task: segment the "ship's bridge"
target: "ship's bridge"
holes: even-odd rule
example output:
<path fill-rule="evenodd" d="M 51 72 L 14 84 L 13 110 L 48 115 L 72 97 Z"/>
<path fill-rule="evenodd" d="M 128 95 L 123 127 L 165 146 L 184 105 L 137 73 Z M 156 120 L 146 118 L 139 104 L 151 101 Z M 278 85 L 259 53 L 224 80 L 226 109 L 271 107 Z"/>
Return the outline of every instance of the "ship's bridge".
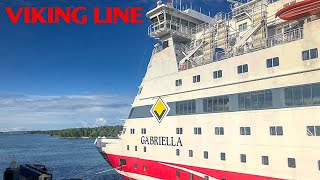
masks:
<path fill-rule="evenodd" d="M 163 4 L 158 1 L 157 7 L 148 12 L 147 12 L 146 16 L 151 19 L 152 24 L 148 27 L 148 33 L 150 37 L 158 39 L 162 39 L 168 35 L 170 35 L 177 41 L 187 41 L 192 39 L 192 35 L 196 33 L 196 29 L 197 25 L 211 22 L 212 18 L 201 13 L 191 9 L 181 10 L 174 8 L 172 4 Z"/>

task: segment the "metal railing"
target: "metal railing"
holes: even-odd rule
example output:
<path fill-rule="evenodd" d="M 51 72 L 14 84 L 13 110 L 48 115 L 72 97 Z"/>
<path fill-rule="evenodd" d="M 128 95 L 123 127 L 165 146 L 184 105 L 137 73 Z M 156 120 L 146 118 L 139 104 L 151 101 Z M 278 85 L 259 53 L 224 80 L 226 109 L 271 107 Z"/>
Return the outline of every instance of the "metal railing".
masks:
<path fill-rule="evenodd" d="M 163 30 L 173 31 L 182 35 L 184 35 L 190 37 L 192 36 L 192 28 L 191 28 L 187 26 L 170 21 L 164 21 L 157 24 L 153 24 L 148 27 L 148 35 L 152 35 L 150 34 L 155 33 L 158 31 Z"/>
<path fill-rule="evenodd" d="M 179 70 L 181 71 L 189 69 L 207 64 L 218 61 L 225 60 L 232 57 L 241 55 L 269 48 L 279 45 L 284 44 L 301 39 L 303 39 L 303 27 L 299 27 L 290 31 L 280 34 L 269 37 L 264 39 L 258 40 L 252 41 L 254 42 L 249 42 L 244 45 L 237 48 L 235 48 L 229 51 L 225 51 L 215 52 L 213 55 L 213 59 L 209 59 L 199 58 L 184 63 L 180 65 L 179 66 Z"/>

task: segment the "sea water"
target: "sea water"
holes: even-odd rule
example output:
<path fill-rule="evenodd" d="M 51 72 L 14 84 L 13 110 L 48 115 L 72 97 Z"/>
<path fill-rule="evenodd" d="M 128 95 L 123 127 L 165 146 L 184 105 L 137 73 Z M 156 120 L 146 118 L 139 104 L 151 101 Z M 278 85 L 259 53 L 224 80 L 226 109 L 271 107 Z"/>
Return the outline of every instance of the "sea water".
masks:
<path fill-rule="evenodd" d="M 121 179 L 114 170 L 108 171 L 111 168 L 96 149 L 93 143 L 95 139 L 66 139 L 44 135 L 30 135 L 8 134 L 0 134 L 0 180 L 2 180 L 5 169 L 7 168 L 14 157 L 18 164 L 44 164 L 53 175 L 53 179 L 57 180 L 65 178 L 81 178 L 86 179 L 109 180 L 117 180 Z"/>

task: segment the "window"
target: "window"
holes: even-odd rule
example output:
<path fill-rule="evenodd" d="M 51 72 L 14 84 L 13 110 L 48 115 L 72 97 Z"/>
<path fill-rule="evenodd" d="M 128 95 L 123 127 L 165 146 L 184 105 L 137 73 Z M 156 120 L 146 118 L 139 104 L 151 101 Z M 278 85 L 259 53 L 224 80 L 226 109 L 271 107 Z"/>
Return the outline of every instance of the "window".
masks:
<path fill-rule="evenodd" d="M 295 158 L 288 158 L 288 167 L 292 168 L 296 168 L 296 163 Z"/>
<path fill-rule="evenodd" d="M 320 85 L 318 84 L 310 84 L 312 85 L 308 85 L 289 87 L 285 88 L 284 93 L 285 91 L 285 105 L 290 107 L 291 106 L 302 106 L 316 104 L 320 104 Z"/>
<path fill-rule="evenodd" d="M 197 76 L 193 76 L 193 83 L 201 82 L 200 81 L 200 75 L 195 75 Z"/>
<path fill-rule="evenodd" d="M 133 134 L 135 134 L 135 129 L 130 129 L 130 133 Z"/>
<path fill-rule="evenodd" d="M 194 130 L 194 134 L 196 134 L 201 135 L 201 128 L 199 127 L 195 127 Z"/>
<path fill-rule="evenodd" d="M 302 60 L 309 60 L 313 59 L 318 58 L 318 50 L 319 49 L 315 48 L 313 49 L 302 51 Z"/>
<path fill-rule="evenodd" d="M 178 149 L 176 149 L 176 155 L 179 156 L 180 154 L 180 150 Z"/>
<path fill-rule="evenodd" d="M 193 157 L 193 151 L 191 150 L 189 150 L 189 157 Z"/>
<path fill-rule="evenodd" d="M 320 160 L 318 160 L 318 170 L 320 170 Z"/>
<path fill-rule="evenodd" d="M 176 134 L 183 134 L 183 129 L 181 128 L 176 128 Z"/>
<path fill-rule="evenodd" d="M 225 112 L 229 111 L 229 96 L 219 96 L 217 97 L 213 97 L 203 98 L 203 112 Z"/>
<path fill-rule="evenodd" d="M 196 101 L 194 100 L 188 100 L 184 101 L 176 102 L 176 114 L 179 115 L 195 114 L 196 112 Z"/>
<path fill-rule="evenodd" d="M 136 164 L 134 164 L 134 169 L 137 169 L 138 167 L 138 165 Z"/>
<path fill-rule="evenodd" d="M 209 180 L 209 176 L 205 175 L 204 180 Z"/>
<path fill-rule="evenodd" d="M 268 156 L 262 156 L 262 164 L 265 165 L 269 165 L 269 161 Z"/>
<path fill-rule="evenodd" d="M 178 170 L 176 170 L 176 177 L 180 177 L 180 171 Z"/>
<path fill-rule="evenodd" d="M 238 94 L 238 106 L 239 110 L 245 110 L 264 109 L 271 108 L 273 107 L 272 92 L 271 90 L 265 90 L 261 91 L 251 92 Z"/>
<path fill-rule="evenodd" d="M 125 165 L 126 165 L 126 159 L 120 159 L 120 166 Z"/>
<path fill-rule="evenodd" d="M 247 23 L 242 23 L 244 24 L 240 24 L 239 27 L 239 32 L 246 31 L 247 29 Z"/>
<path fill-rule="evenodd" d="M 162 49 L 164 49 L 168 47 L 169 47 L 169 45 L 168 41 L 163 41 L 162 44 Z"/>
<path fill-rule="evenodd" d="M 266 64 L 267 68 L 269 68 L 279 66 L 279 57 L 274 57 L 276 58 L 271 58 L 266 60 Z"/>
<path fill-rule="evenodd" d="M 208 159 L 208 151 L 204 151 L 204 158 L 207 159 Z"/>
<path fill-rule="evenodd" d="M 127 145 L 127 150 L 129 150 L 129 145 Z"/>
<path fill-rule="evenodd" d="M 241 154 L 240 156 L 240 160 L 242 163 L 246 163 L 246 155 L 245 154 Z"/>
<path fill-rule="evenodd" d="M 239 74 L 245 73 L 248 72 L 248 64 L 243 64 L 245 65 L 240 65 L 237 67 L 238 73 Z"/>
<path fill-rule="evenodd" d="M 137 151 L 137 146 L 135 146 L 135 151 Z"/>
<path fill-rule="evenodd" d="M 146 152 L 146 146 L 144 146 L 144 152 Z"/>
<path fill-rule="evenodd" d="M 141 130 L 141 134 L 146 134 L 146 128 L 142 128 Z"/>
<path fill-rule="evenodd" d="M 282 136 L 283 134 L 283 130 L 282 126 L 271 126 L 270 129 L 270 135 L 275 136 Z"/>
<path fill-rule="evenodd" d="M 182 79 L 178 79 L 180 80 L 176 80 L 176 86 L 182 86 Z"/>
<path fill-rule="evenodd" d="M 223 77 L 222 76 L 222 70 L 217 70 L 219 71 L 214 71 L 213 74 L 213 78 L 215 79 Z"/>
<path fill-rule="evenodd" d="M 143 87 L 139 87 L 138 91 L 138 95 L 141 94 L 141 93 L 143 89 Z"/>
<path fill-rule="evenodd" d="M 224 128 L 222 127 L 215 127 L 215 135 L 224 135 Z"/>
<path fill-rule="evenodd" d="M 193 173 L 189 173 L 189 180 L 194 180 L 194 176 Z"/>
<path fill-rule="evenodd" d="M 240 135 L 251 135 L 251 128 L 249 127 L 240 127 Z"/>
<path fill-rule="evenodd" d="M 226 154 L 223 152 L 221 152 L 220 155 L 220 159 L 224 161 L 226 160 Z"/>
<path fill-rule="evenodd" d="M 145 171 L 147 171 L 147 166 L 145 164 L 143 167 L 144 172 Z"/>
<path fill-rule="evenodd" d="M 307 135 L 310 136 L 320 136 L 320 126 L 307 126 Z"/>

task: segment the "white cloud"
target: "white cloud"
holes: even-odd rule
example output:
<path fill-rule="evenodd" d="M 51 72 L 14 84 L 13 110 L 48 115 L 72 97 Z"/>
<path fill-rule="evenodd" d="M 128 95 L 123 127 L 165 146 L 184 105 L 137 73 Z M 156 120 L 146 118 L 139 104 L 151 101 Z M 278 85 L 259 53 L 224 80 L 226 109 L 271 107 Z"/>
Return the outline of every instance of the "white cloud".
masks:
<path fill-rule="evenodd" d="M 106 124 L 107 122 L 108 121 L 104 118 L 96 118 L 96 123 L 101 124 Z"/>
<path fill-rule="evenodd" d="M 81 95 L 52 96 L 32 95 L 0 95 L 0 131 L 9 131 L 10 129 L 21 130 L 31 130 L 58 129 L 74 127 L 91 127 L 95 126 L 121 124 L 120 119 L 127 118 L 130 110 L 130 105 L 133 98 L 124 96 L 105 94 L 87 94 Z"/>

